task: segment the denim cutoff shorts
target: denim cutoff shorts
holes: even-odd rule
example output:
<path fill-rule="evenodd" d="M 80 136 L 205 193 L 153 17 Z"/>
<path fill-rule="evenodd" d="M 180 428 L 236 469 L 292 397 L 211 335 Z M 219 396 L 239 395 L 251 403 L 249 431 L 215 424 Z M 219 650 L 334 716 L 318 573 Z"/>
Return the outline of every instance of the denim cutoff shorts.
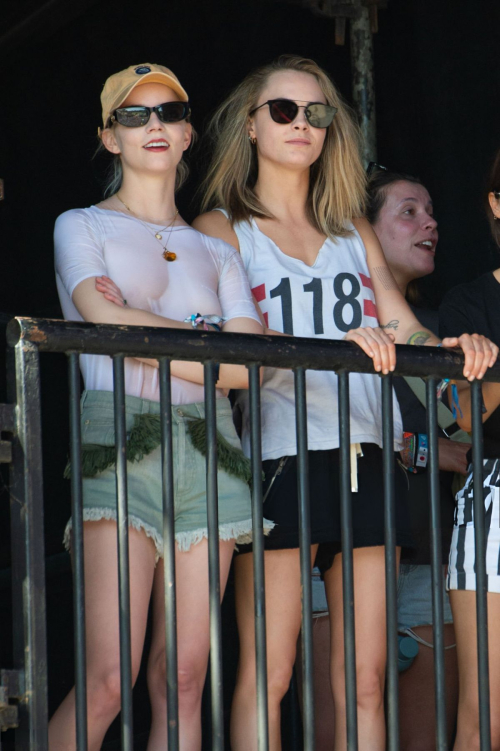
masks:
<path fill-rule="evenodd" d="M 172 422 L 175 536 L 179 550 L 184 551 L 208 536 L 206 500 L 206 459 L 193 445 L 187 431 L 187 425 L 189 418 L 205 418 L 204 402 L 172 406 Z M 163 556 L 163 536 L 161 444 L 139 460 L 127 462 L 128 511 L 131 526 L 146 533 L 155 543 L 157 559 Z M 242 543 L 252 541 L 251 499 L 248 485 L 241 479 L 219 469 L 217 474 L 218 494 L 219 536 L 221 540 L 234 539 Z M 82 444 L 115 446 L 114 425 L 113 391 L 85 391 L 81 400 L 81 418 Z M 116 482 L 115 465 L 91 477 L 83 477 L 83 521 L 117 520 Z M 216 401 L 216 420 L 218 432 L 234 447 L 240 449 L 240 442 L 233 424 L 231 406 L 228 399 L 219 397 Z M 134 424 L 134 415 L 160 415 L 160 403 L 126 395 L 126 429 L 128 435 Z M 69 549 L 72 523 L 70 518 L 65 532 L 64 543 Z M 269 531 L 273 523 L 266 523 L 264 531 Z"/>
<path fill-rule="evenodd" d="M 433 624 L 432 601 L 431 565 L 401 564 L 399 570 L 397 597 L 397 607 L 398 631 L 404 633 L 418 626 Z M 444 620 L 445 624 L 453 623 L 453 619 L 448 595 L 445 588 L 445 581 L 443 575 Z"/>

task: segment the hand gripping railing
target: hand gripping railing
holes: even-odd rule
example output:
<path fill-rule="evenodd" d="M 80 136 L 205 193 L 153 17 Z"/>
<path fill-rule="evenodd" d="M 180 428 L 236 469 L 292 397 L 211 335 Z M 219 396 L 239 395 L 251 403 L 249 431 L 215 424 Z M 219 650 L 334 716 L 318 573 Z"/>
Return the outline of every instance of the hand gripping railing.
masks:
<path fill-rule="evenodd" d="M 204 362 L 207 427 L 207 505 L 209 533 L 210 633 L 211 655 L 212 749 L 223 750 L 222 683 L 217 501 L 217 463 L 215 433 L 215 363 L 237 363 L 249 368 L 250 415 L 253 489 L 252 502 L 259 751 L 268 750 L 264 564 L 262 522 L 260 392 L 259 366 L 292 368 L 295 378 L 302 589 L 303 699 L 304 750 L 314 750 L 314 709 L 311 613 L 309 497 L 307 443 L 306 369 L 337 371 L 339 381 L 340 474 L 348 749 L 357 749 L 356 670 L 354 612 L 349 433 L 349 372 L 374 373 L 371 360 L 355 345 L 346 341 L 234 334 L 18 318 L 9 323 L 6 338 L 15 351 L 15 391 L 9 400 L 16 404 L 17 426 L 13 443 L 12 502 L 15 595 L 14 600 L 15 617 L 20 625 L 15 648 L 16 665 L 26 678 L 26 697 L 18 740 L 19 751 L 47 749 L 47 727 L 43 507 L 41 482 L 39 364 L 39 352 L 65 352 L 69 360 L 75 638 L 75 662 L 77 709 L 77 749 L 83 751 L 87 746 L 81 446 L 79 415 L 79 355 L 84 354 L 113 356 L 117 475 L 121 683 L 122 705 L 121 722 L 123 750 L 133 749 L 127 502 L 124 365 L 124 357 L 146 357 L 159 359 L 162 448 L 168 730 L 170 751 L 179 749 L 177 689 L 175 580 L 170 365 L 172 359 Z M 431 524 L 437 750 L 447 749 L 440 522 L 436 406 L 436 383 L 442 377 L 461 378 L 463 355 L 446 349 L 398 345 L 396 375 L 422 376 L 427 382 Z M 382 408 L 384 451 L 385 530 L 386 551 L 388 750 L 399 749 L 396 598 L 395 509 L 393 468 L 392 375 L 382 376 Z M 484 512 L 481 483 L 475 483 L 477 606 L 481 749 L 490 750 Z M 477 381 L 472 384 L 474 471 L 482 477 L 481 390 Z M 500 364 L 487 372 L 485 380 L 500 381 Z"/>

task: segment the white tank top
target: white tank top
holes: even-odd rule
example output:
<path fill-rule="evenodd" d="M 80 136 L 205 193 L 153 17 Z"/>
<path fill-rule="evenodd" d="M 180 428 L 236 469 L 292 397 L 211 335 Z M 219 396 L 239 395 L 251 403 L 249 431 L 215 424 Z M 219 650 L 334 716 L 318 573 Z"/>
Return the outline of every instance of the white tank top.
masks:
<path fill-rule="evenodd" d="M 325 339 L 342 339 L 349 329 L 361 326 L 377 326 L 378 322 L 373 289 L 366 260 L 366 251 L 358 232 L 350 224 L 351 236 L 325 240 L 312 266 L 284 254 L 274 242 L 260 230 L 254 219 L 234 224 L 244 266 L 253 292 L 269 328 L 300 337 L 317 337 Z M 262 444 L 263 460 L 296 454 L 296 438 L 293 373 L 289 370 L 265 368 L 261 395 L 262 415 Z M 310 370 L 306 372 L 308 444 L 309 450 L 325 450 L 339 447 L 337 376 L 334 372 Z M 379 376 L 353 373 L 349 376 L 350 394 L 350 443 L 374 443 L 382 447 L 381 382 Z M 250 438 L 248 392 L 242 390 L 237 396 L 243 415 L 243 449 L 250 456 Z M 393 396 L 395 450 L 402 449 L 402 423 L 399 405 Z"/>

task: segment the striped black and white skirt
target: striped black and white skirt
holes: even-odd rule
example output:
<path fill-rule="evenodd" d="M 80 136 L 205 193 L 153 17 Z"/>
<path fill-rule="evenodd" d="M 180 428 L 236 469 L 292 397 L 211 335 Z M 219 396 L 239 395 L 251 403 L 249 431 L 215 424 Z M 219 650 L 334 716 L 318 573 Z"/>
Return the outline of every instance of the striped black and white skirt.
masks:
<path fill-rule="evenodd" d="M 473 500 L 474 480 L 472 471 L 469 471 L 465 486 L 456 496 L 456 506 L 447 580 L 447 590 L 476 590 L 476 557 L 474 535 L 474 523 Z M 483 494 L 485 513 L 487 588 L 489 592 L 500 593 L 500 459 L 485 459 L 483 463 Z"/>

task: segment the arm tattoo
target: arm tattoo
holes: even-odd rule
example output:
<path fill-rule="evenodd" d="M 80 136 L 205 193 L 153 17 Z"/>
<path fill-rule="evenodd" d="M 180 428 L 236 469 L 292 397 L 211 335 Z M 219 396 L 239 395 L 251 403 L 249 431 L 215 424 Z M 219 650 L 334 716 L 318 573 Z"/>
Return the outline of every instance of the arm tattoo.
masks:
<path fill-rule="evenodd" d="M 398 289 L 398 286 L 388 266 L 382 266 L 380 267 L 375 267 L 374 270 L 378 278 L 386 290 Z"/>
<path fill-rule="evenodd" d="M 414 345 L 425 345 L 427 341 L 431 338 L 431 333 L 424 331 L 418 331 L 411 335 L 407 341 L 407 344 Z"/>
<path fill-rule="evenodd" d="M 380 325 L 380 328 L 385 329 L 392 329 L 397 330 L 399 325 L 399 320 L 393 319 L 386 324 L 384 325 Z"/>

